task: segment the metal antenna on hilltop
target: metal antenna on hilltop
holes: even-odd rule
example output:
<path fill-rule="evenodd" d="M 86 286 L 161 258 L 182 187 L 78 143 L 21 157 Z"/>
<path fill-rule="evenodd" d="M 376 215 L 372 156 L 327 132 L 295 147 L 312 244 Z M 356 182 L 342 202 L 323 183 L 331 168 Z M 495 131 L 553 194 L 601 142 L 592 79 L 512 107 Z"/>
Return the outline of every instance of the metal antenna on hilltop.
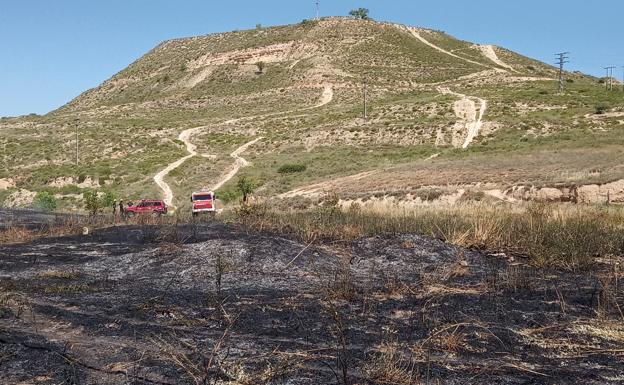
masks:
<path fill-rule="evenodd" d="M 320 1 L 318 0 L 316 0 L 316 20 L 318 21 L 320 18 Z"/>
<path fill-rule="evenodd" d="M 607 74 L 606 85 L 606 89 L 610 91 L 614 90 L 613 89 L 613 69 L 617 67 L 613 66 L 610 66 L 608 67 L 604 67 L 604 70 L 605 68 Z"/>
<path fill-rule="evenodd" d="M 569 63 L 569 56 L 570 52 L 561 52 L 563 53 L 558 53 L 554 55 L 557 57 L 557 62 L 555 63 L 559 65 L 559 91 L 560 93 L 564 92 L 565 87 L 564 78 L 564 64 Z"/>

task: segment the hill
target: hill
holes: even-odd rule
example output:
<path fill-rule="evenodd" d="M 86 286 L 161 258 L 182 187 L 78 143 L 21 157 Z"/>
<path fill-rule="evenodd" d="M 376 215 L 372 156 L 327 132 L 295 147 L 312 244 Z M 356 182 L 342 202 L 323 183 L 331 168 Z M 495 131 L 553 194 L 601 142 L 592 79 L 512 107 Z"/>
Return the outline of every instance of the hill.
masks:
<path fill-rule="evenodd" d="M 363 20 L 332 18 L 286 26 L 218 34 L 164 42 L 98 87 L 84 93 L 61 108 L 46 115 L 4 119 L 0 123 L 0 144 L 4 150 L 0 179 L 0 201 L 9 206 L 28 204 L 36 191 L 46 190 L 57 195 L 65 209 L 76 205 L 84 188 L 102 187 L 128 199 L 163 196 L 182 208 L 190 191 L 203 187 L 218 187 L 222 197 L 232 197 L 235 175 L 248 175 L 260 184 L 259 195 L 316 198 L 334 190 L 351 199 L 365 199 L 371 196 L 417 196 L 425 189 L 444 187 L 450 196 L 457 190 L 483 189 L 507 196 L 511 186 L 555 187 L 614 182 L 624 177 L 621 154 L 624 109 L 620 94 L 606 92 L 598 80 L 581 74 L 567 74 L 566 93 L 557 94 L 556 69 L 505 49 L 458 40 L 442 32 Z M 304 172 L 278 173 L 281 166 L 304 165 Z M 364 119 L 363 94 L 367 95 L 368 118 Z M 598 198 L 606 193 L 598 187 Z"/>

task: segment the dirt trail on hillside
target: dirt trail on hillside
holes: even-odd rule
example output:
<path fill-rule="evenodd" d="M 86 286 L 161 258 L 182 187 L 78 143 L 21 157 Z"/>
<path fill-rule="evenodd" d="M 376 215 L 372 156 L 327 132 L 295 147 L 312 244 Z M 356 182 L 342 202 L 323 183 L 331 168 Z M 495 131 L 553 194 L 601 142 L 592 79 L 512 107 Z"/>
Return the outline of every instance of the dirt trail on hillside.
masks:
<path fill-rule="evenodd" d="M 411 34 L 417 39 L 428 46 L 436 50 L 445 54 L 467 62 L 484 67 L 489 67 L 485 64 L 481 63 L 459 56 L 436 45 L 430 42 L 421 36 L 417 29 L 405 26 L 400 26 L 401 29 L 406 30 Z"/>
<path fill-rule="evenodd" d="M 323 91 L 319 100 L 316 104 L 312 106 L 294 110 L 266 114 L 237 118 L 225 121 L 224 124 L 228 125 L 236 123 L 247 120 L 266 118 L 297 112 L 300 112 L 314 109 L 322 107 L 328 104 L 332 101 L 334 97 L 334 93 L 332 85 L 324 85 Z"/>
<path fill-rule="evenodd" d="M 282 194 L 277 197 L 282 198 L 291 198 L 299 196 L 310 198 L 317 197 L 325 195 L 329 191 L 334 190 L 337 185 L 343 184 L 346 182 L 356 182 L 367 177 L 374 175 L 381 172 L 381 170 L 375 170 L 360 173 L 340 178 L 336 178 L 328 181 L 321 182 L 306 186 L 301 187 Z"/>
<path fill-rule="evenodd" d="M 465 131 L 466 135 L 465 139 L 461 147 L 465 149 L 474 141 L 483 125 L 483 119 L 487 106 L 487 101 L 484 99 L 476 97 L 471 97 L 452 91 L 448 88 L 444 87 L 438 87 L 438 91 L 443 94 L 455 95 L 461 99 L 456 101 L 453 107 L 456 115 L 460 120 L 455 125 L 456 130 Z M 477 114 L 476 104 L 472 99 L 477 100 L 480 104 L 479 110 Z"/>
<path fill-rule="evenodd" d="M 173 197 L 173 193 L 169 185 L 163 179 L 172 171 L 180 166 L 189 159 L 197 155 L 196 146 L 190 142 L 190 136 L 205 127 L 198 127 L 196 128 L 188 129 L 184 131 L 179 135 L 178 139 L 186 145 L 186 149 L 189 154 L 168 165 L 167 167 L 154 176 L 155 183 L 160 187 L 163 192 L 163 199 L 168 206 L 172 206 Z"/>
<path fill-rule="evenodd" d="M 174 207 L 173 203 L 174 195 L 172 190 L 168 183 L 163 180 L 169 173 L 182 165 L 188 160 L 198 155 L 196 151 L 197 146 L 190 141 L 192 135 L 207 127 L 202 126 L 185 130 L 177 138 L 185 144 L 188 155 L 181 158 L 170 164 L 164 169 L 158 173 L 153 178 L 155 182 L 163 192 L 163 199 L 167 206 Z M 213 191 L 218 189 L 234 177 L 240 169 L 251 164 L 241 156 L 248 148 L 262 139 L 262 137 L 258 137 L 251 141 L 244 144 L 229 155 L 236 161 L 231 170 L 220 179 L 212 188 Z M 304 111 L 321 107 L 327 105 L 333 100 L 334 96 L 332 85 L 325 85 L 318 103 L 311 107 L 304 108 L 299 110 L 285 112 L 286 113 L 300 111 Z M 246 119 L 255 119 L 268 117 L 285 113 L 278 113 L 254 116 L 235 119 L 224 122 L 229 124 Z"/>
<path fill-rule="evenodd" d="M 247 160 L 239 156 L 244 152 L 251 146 L 261 140 L 264 137 L 259 137 L 247 143 L 246 143 L 238 148 L 233 152 L 230 155 L 235 161 L 234 165 L 231 170 L 220 179 L 211 189 L 212 191 L 216 191 L 233 178 L 238 172 L 241 168 L 246 167 L 250 164 Z"/>
<path fill-rule="evenodd" d="M 476 48 L 486 57 L 499 66 L 507 69 L 513 72 L 518 73 L 518 71 L 511 66 L 502 61 L 498 56 L 495 51 L 494 46 L 490 45 L 476 45 Z"/>
<path fill-rule="evenodd" d="M 455 113 L 460 120 L 455 126 L 456 129 L 466 131 L 466 137 L 461 147 L 465 149 L 470 145 L 477 136 L 484 122 L 482 122 L 487 106 L 487 100 L 476 97 L 471 97 L 451 91 L 448 87 L 437 87 L 438 91 L 443 94 L 448 94 L 455 95 L 461 99 L 454 104 L 454 109 Z M 481 66 L 488 67 L 487 65 L 459 56 L 436 45 L 430 42 L 421 36 L 417 29 L 403 26 L 399 27 L 407 31 L 417 39 L 428 46 L 433 48 L 445 54 L 467 62 Z M 510 69 L 514 70 L 498 58 L 492 46 L 478 46 L 485 56 L 497 64 Z M 475 103 L 472 99 L 478 100 L 480 104 L 478 115 Z M 501 69 L 491 67 L 495 72 L 507 72 Z M 459 146 L 454 143 L 457 148 Z"/>

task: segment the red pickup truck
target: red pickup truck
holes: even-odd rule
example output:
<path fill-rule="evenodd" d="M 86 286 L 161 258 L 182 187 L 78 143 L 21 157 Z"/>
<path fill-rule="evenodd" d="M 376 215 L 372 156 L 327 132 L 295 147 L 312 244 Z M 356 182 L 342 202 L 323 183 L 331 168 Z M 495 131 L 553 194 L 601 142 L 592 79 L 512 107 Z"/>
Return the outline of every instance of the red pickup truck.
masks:
<path fill-rule="evenodd" d="M 136 204 L 131 204 L 124 209 L 125 213 L 128 217 L 132 217 L 139 214 L 150 214 L 154 216 L 159 216 L 167 213 L 167 207 L 163 200 L 142 200 Z"/>

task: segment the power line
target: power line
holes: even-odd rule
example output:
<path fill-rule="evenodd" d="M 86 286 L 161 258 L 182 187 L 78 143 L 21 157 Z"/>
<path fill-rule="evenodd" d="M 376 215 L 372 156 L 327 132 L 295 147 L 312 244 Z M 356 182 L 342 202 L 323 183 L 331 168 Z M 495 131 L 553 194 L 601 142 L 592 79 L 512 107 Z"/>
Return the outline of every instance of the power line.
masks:
<path fill-rule="evenodd" d="M 564 92 L 565 87 L 564 74 L 564 64 L 569 63 L 569 56 L 570 52 L 561 52 L 563 53 L 559 53 L 555 54 L 557 60 L 556 62 L 559 66 L 559 91 L 560 93 Z"/>
<path fill-rule="evenodd" d="M 368 86 L 366 80 L 364 83 L 364 119 L 368 119 Z"/>
<path fill-rule="evenodd" d="M 76 160 L 76 167 L 78 167 L 79 163 L 79 119 L 75 119 L 74 124 L 75 122 L 75 130 L 76 140 L 75 138 L 76 146 L 76 154 L 75 152 Z"/>
<path fill-rule="evenodd" d="M 606 80 L 605 85 L 606 83 L 606 88 L 608 91 L 612 91 L 613 89 L 613 69 L 617 67 L 613 66 L 604 67 L 605 71 L 606 70 L 607 77 L 606 75 Z"/>

